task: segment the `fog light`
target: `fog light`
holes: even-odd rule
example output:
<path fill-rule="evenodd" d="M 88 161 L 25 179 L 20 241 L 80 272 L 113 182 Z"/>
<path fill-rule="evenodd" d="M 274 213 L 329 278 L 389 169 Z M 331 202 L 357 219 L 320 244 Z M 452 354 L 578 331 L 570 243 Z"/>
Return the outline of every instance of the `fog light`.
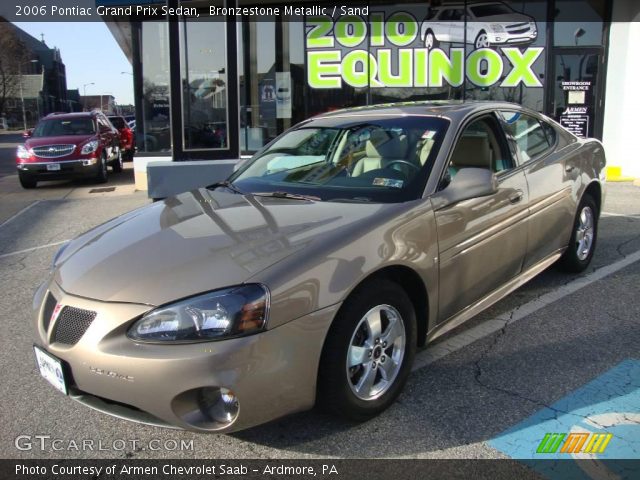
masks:
<path fill-rule="evenodd" d="M 197 389 L 190 390 L 179 395 L 172 401 L 172 407 L 175 413 L 185 422 L 199 429 L 214 430 L 218 430 L 223 429 L 229 426 L 237 419 L 239 412 L 239 402 L 234 392 L 229 389 L 222 387 L 205 387 Z"/>
<path fill-rule="evenodd" d="M 224 388 L 204 388 L 200 390 L 200 394 L 198 399 L 200 408 L 204 415 L 214 422 L 222 424 L 230 424 L 234 421 L 238 414 L 239 406 L 238 400 L 232 391 L 223 387 Z"/>
<path fill-rule="evenodd" d="M 95 158 L 90 158 L 92 159 L 83 160 L 83 166 L 89 166 L 94 165 L 97 163 L 97 159 Z"/>

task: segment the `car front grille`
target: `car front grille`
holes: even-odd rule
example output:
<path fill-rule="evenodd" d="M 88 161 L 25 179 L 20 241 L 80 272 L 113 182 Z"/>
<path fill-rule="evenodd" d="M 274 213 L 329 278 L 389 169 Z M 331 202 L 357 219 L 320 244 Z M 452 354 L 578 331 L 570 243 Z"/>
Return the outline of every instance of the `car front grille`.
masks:
<path fill-rule="evenodd" d="M 69 306 L 65 306 L 61 311 L 54 326 L 54 331 L 52 337 L 52 342 L 70 345 L 75 345 L 85 333 L 95 318 L 98 312 L 91 311 Z"/>
<path fill-rule="evenodd" d="M 49 326 L 54 309 L 57 303 L 56 299 L 51 292 L 48 292 L 46 297 L 44 306 L 43 310 L 42 319 L 43 326 L 45 331 L 48 331 Z"/>
<path fill-rule="evenodd" d="M 44 158 L 55 158 L 67 156 L 73 152 L 76 146 L 74 145 L 51 145 L 47 146 L 34 147 L 32 150 L 37 157 Z"/>
<path fill-rule="evenodd" d="M 531 26 L 527 21 L 526 23 L 522 23 L 510 24 L 505 27 L 506 31 L 511 34 L 519 34 L 526 33 L 530 31 L 531 31 Z"/>

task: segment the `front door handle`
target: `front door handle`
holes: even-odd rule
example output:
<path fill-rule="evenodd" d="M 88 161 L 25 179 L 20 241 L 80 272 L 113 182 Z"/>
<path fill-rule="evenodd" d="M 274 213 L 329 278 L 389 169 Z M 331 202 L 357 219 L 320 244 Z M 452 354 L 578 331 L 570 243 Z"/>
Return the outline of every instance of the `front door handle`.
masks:
<path fill-rule="evenodd" d="M 524 195 L 522 190 L 517 190 L 516 192 L 512 194 L 509 198 L 510 203 L 512 204 L 516 204 L 520 202 L 523 198 Z"/>

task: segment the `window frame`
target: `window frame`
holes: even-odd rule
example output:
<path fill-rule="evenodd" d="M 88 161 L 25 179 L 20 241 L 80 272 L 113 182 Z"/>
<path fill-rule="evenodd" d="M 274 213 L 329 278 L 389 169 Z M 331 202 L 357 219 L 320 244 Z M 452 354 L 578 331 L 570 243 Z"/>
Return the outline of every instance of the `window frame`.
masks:
<path fill-rule="evenodd" d="M 511 148 L 508 137 L 500 120 L 497 115 L 495 109 L 479 112 L 470 116 L 463 122 L 455 133 L 455 136 L 445 160 L 442 166 L 436 186 L 435 193 L 442 191 L 449 185 L 450 181 L 445 186 L 443 182 L 448 173 L 449 166 L 454 152 L 459 140 L 466 129 L 475 122 L 484 118 L 489 118 L 493 125 L 492 128 L 497 141 L 502 144 L 502 147 L 511 158 L 512 162 L 512 167 L 508 169 L 497 172 L 493 172 L 496 176 L 499 182 L 508 177 L 519 170 L 521 166 L 518 161 Z"/>
<path fill-rule="evenodd" d="M 501 108 L 496 112 L 507 112 L 518 113 L 523 116 L 525 116 L 537 121 L 545 136 L 549 145 L 544 151 L 534 157 L 524 160 L 517 145 L 517 141 L 511 134 L 506 127 L 506 123 L 501 115 L 497 115 L 499 121 L 504 134 L 507 139 L 511 153 L 516 161 L 518 167 L 526 166 L 531 163 L 547 157 L 556 149 L 559 139 L 559 133 L 553 125 L 537 114 L 513 108 Z M 555 135 L 554 136 L 553 142 L 550 141 L 547 130 L 544 125 L 553 130 Z"/>

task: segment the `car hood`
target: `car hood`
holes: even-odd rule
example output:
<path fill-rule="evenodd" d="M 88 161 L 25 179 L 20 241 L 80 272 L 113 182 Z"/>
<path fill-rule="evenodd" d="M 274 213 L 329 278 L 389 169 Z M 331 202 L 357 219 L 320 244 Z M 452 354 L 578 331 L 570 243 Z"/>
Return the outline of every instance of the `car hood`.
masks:
<path fill-rule="evenodd" d="M 297 252 L 336 233 L 340 228 L 372 216 L 386 205 L 318 202 L 250 196 L 199 189 L 144 207 L 112 220 L 86 233 L 72 241 L 57 259 L 54 279 L 63 290 L 74 295 L 105 301 L 160 305 L 203 292 L 243 283 L 262 270 Z"/>
<path fill-rule="evenodd" d="M 71 135 L 69 136 L 59 136 L 30 138 L 26 140 L 25 144 L 26 148 L 31 148 L 50 145 L 71 145 L 69 144 L 80 145 L 94 138 L 96 135 Z"/>

